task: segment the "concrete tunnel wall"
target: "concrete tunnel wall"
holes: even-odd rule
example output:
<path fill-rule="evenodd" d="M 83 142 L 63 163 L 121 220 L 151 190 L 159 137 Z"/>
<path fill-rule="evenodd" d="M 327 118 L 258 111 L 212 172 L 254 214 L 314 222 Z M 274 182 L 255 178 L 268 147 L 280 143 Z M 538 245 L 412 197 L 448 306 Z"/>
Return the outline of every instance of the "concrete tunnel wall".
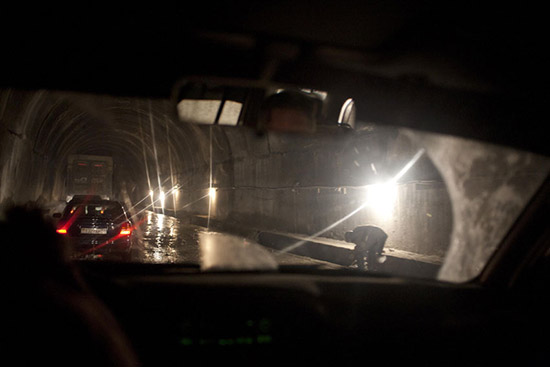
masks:
<path fill-rule="evenodd" d="M 216 199 L 211 203 L 210 212 L 212 219 L 261 229 L 310 235 L 318 232 L 347 216 L 364 203 L 367 192 L 366 185 L 384 181 L 393 176 L 419 151 L 405 136 L 390 129 L 383 129 L 354 134 L 337 127 L 323 128 L 321 134 L 315 138 L 272 134 L 259 137 L 253 132 L 234 129 L 220 131 L 215 128 L 212 132 L 213 148 L 213 165 L 212 184 L 217 190 Z M 443 256 L 448 247 L 452 226 L 452 212 L 450 200 L 444 183 L 428 157 L 423 156 L 409 172 L 398 183 L 395 207 L 391 215 L 383 216 L 373 208 L 366 207 L 338 225 L 323 233 L 322 236 L 342 240 L 344 232 L 362 224 L 377 224 L 389 233 L 388 246 L 416 253 Z M 197 212 L 207 212 L 206 201 L 194 208 Z M 189 198 L 190 202 L 205 192 L 204 190 Z"/>
<path fill-rule="evenodd" d="M 158 187 L 157 171 L 166 173 L 167 151 L 173 152 L 170 161 L 176 169 L 185 170 L 187 165 L 198 165 L 196 158 L 200 139 L 193 138 L 193 127 L 169 128 L 173 121 L 170 117 L 171 108 L 170 102 L 100 96 L 92 97 L 80 94 L 42 91 L 32 92 L 13 90 L 0 91 L 0 206 L 4 207 L 11 202 L 20 203 L 39 200 L 42 204 L 65 200 L 65 184 L 67 159 L 70 154 L 112 155 L 114 162 L 114 197 L 121 200 L 125 198 L 132 203 L 136 203 L 148 193 L 151 185 Z M 167 138 L 168 134 L 172 135 L 171 144 Z"/>
<path fill-rule="evenodd" d="M 392 177 L 418 150 L 405 137 L 393 130 L 375 130 L 354 134 L 337 127 L 323 127 L 320 137 L 283 136 L 275 134 L 260 136 L 249 130 L 187 125 L 177 122 L 170 102 L 100 96 L 92 98 L 83 95 L 41 91 L 33 92 L 8 90 L 0 92 L 0 206 L 12 202 L 38 201 L 49 204 L 65 199 L 66 160 L 69 154 L 93 154 L 113 156 L 115 167 L 114 183 L 115 197 L 131 206 L 141 201 L 140 209 L 147 202 L 149 190 L 162 186 L 165 191 L 177 184 L 182 186 L 179 195 L 166 198 L 166 212 L 184 218 L 190 215 L 211 215 L 213 222 L 224 222 L 252 228 L 312 235 L 344 217 L 365 201 L 365 185 Z M 428 158 L 423 157 L 398 186 L 398 195 L 393 215 L 384 219 L 367 207 L 322 235 L 342 240 L 343 233 L 357 225 L 368 223 L 381 225 L 389 234 L 388 246 L 419 253 L 442 255 L 448 246 L 452 223 L 450 203 L 444 184 Z M 207 195 L 210 182 L 218 190 L 215 201 L 210 202 Z"/>

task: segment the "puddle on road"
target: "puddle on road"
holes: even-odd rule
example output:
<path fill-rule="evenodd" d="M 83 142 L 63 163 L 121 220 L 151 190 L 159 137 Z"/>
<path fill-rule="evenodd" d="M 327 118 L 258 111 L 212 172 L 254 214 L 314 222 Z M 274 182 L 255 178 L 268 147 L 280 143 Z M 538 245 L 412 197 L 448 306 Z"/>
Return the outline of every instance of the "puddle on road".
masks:
<path fill-rule="evenodd" d="M 182 223 L 176 218 L 158 213 L 150 212 L 146 212 L 141 219 L 140 225 L 137 230 L 139 239 L 138 251 L 133 261 L 148 263 L 180 263 L 200 265 L 202 253 L 199 244 L 199 234 L 208 231 L 203 227 Z M 340 267 L 340 266 L 288 253 L 286 254 L 275 253 L 272 249 L 264 248 L 271 255 L 277 254 L 277 262 L 281 265 L 322 265 L 330 267 Z M 221 238 L 225 238 L 223 234 L 214 232 L 208 232 L 208 233 L 221 236 Z"/>
<path fill-rule="evenodd" d="M 182 225 L 178 219 L 165 215 L 159 213 L 147 212 L 140 227 L 141 234 L 140 253 L 140 261 L 154 263 L 199 263 L 200 257 L 196 236 L 197 229 L 189 226 Z"/>

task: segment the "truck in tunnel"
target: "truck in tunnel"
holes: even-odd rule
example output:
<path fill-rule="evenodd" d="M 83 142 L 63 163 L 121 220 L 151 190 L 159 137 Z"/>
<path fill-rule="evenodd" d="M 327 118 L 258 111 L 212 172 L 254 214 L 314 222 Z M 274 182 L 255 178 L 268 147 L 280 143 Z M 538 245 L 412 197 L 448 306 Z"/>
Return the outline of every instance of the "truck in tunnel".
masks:
<path fill-rule="evenodd" d="M 106 156 L 70 154 L 68 158 L 67 167 L 67 177 L 66 202 L 70 201 L 75 195 L 96 195 L 101 197 L 106 200 L 112 198 L 113 162 L 112 157 Z"/>
<path fill-rule="evenodd" d="M 15 23 L 1 22 L 5 68 L 0 71 L 0 227 L 2 290 L 6 308 L 1 339 L 4 360 L 19 365 L 175 366 L 184 364 L 293 365 L 502 365 L 545 365 L 550 359 L 547 346 L 550 228 L 547 223 L 550 199 L 550 150 L 545 129 L 547 94 L 538 76 L 547 66 L 535 46 L 536 22 L 525 22 L 516 6 L 501 17 L 476 2 L 444 5 L 440 2 L 294 1 L 211 1 L 167 9 L 148 3 L 68 14 L 48 2 L 32 21 L 31 9 L 8 14 Z M 376 267 L 359 263 L 358 244 L 346 241 L 346 234 L 366 226 L 379 228 L 386 234 Z M 91 194 L 97 201 L 66 208 L 61 223 L 54 220 L 70 196 Z M 115 254 L 112 245 L 132 239 L 128 254 Z"/>

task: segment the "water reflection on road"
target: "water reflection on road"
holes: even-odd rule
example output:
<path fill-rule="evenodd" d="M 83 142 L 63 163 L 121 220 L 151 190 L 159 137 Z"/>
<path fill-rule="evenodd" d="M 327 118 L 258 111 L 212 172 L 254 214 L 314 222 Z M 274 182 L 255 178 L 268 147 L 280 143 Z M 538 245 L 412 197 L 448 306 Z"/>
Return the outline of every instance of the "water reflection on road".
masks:
<path fill-rule="evenodd" d="M 137 228 L 138 236 L 140 239 L 136 256 L 135 261 L 158 263 L 194 263 L 199 264 L 200 260 L 200 253 L 198 243 L 198 233 L 202 228 L 186 224 L 183 224 L 176 218 L 158 213 L 146 212 L 140 220 L 141 224 Z"/>
<path fill-rule="evenodd" d="M 205 227 L 188 224 L 174 217 L 149 211 L 143 213 L 136 221 L 136 234 L 138 238 L 138 242 L 133 257 L 133 262 L 156 263 L 183 263 L 201 265 L 201 250 L 199 244 L 199 234 L 206 232 L 213 234 L 217 232 L 208 231 Z M 339 267 L 312 259 L 287 253 L 278 255 L 276 251 L 266 248 L 262 248 L 266 251 L 274 256 L 280 265 L 326 265 L 330 267 Z M 221 235 L 214 237 L 224 244 L 228 239 Z"/>

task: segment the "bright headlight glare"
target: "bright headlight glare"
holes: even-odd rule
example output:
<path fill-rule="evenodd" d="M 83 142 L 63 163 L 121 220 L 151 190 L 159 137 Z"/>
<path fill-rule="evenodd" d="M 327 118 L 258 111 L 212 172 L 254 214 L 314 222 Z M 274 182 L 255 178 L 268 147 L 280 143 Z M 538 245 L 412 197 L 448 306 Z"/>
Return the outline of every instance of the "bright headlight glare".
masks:
<path fill-rule="evenodd" d="M 210 189 L 209 187 L 209 192 L 208 194 L 213 201 L 216 197 L 216 189 L 212 187 Z"/>
<path fill-rule="evenodd" d="M 160 199 L 161 206 L 164 207 L 165 197 L 165 195 L 163 191 L 160 191 L 159 199 Z"/>
<path fill-rule="evenodd" d="M 388 183 L 375 184 L 366 186 L 366 201 L 367 206 L 371 208 L 376 214 L 384 218 L 391 216 L 397 196 L 397 185 L 393 182 L 386 182 Z"/>

